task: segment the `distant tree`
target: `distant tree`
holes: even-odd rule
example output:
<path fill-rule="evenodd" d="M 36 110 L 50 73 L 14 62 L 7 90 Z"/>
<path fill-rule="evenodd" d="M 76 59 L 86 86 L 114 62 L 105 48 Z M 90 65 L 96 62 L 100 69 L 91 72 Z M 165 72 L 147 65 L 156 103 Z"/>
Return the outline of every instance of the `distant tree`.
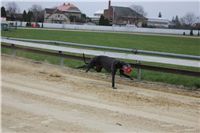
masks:
<path fill-rule="evenodd" d="M 43 12 L 42 7 L 39 5 L 35 5 L 37 4 L 33 5 L 32 6 L 30 9 L 30 10 L 33 14 L 33 21 L 38 22 L 40 16 Z"/>
<path fill-rule="evenodd" d="M 109 26 L 110 26 L 110 23 L 108 19 L 104 19 L 104 25 Z"/>
<path fill-rule="evenodd" d="M 33 12 L 32 11 L 28 11 L 27 15 L 26 19 L 27 17 L 27 22 L 31 22 L 33 18 Z"/>
<path fill-rule="evenodd" d="M 43 10 L 41 11 L 40 12 L 38 16 L 38 22 L 44 22 L 44 12 L 46 11 Z"/>
<path fill-rule="evenodd" d="M 175 23 L 175 20 L 174 15 L 171 21 L 171 22 Z"/>
<path fill-rule="evenodd" d="M 6 7 L 7 11 L 11 14 L 15 14 L 20 11 L 19 10 L 19 9 L 16 3 L 14 2 L 10 2 L 8 3 L 7 3 Z"/>
<path fill-rule="evenodd" d="M 86 22 L 86 14 L 81 14 L 81 22 Z"/>
<path fill-rule="evenodd" d="M 103 15 L 101 15 L 99 21 L 99 25 L 104 25 L 104 19 L 105 19 Z"/>
<path fill-rule="evenodd" d="M 6 18 L 7 17 L 5 7 L 1 7 L 1 17 L 5 17 Z"/>
<path fill-rule="evenodd" d="M 159 12 L 158 17 L 161 18 L 162 18 L 162 16 L 161 12 Z"/>
<path fill-rule="evenodd" d="M 195 29 L 199 31 L 198 32 L 197 35 L 200 36 L 200 22 L 198 21 L 199 19 L 199 17 L 197 17 L 197 22 L 195 26 Z"/>
<path fill-rule="evenodd" d="M 181 26 L 181 24 L 179 20 L 179 17 L 176 15 L 174 22 L 175 26 L 175 28 L 180 28 Z"/>
<path fill-rule="evenodd" d="M 25 10 L 23 12 L 22 18 L 23 16 L 23 21 L 25 21 L 26 23 L 27 19 L 27 14 Z"/>
<path fill-rule="evenodd" d="M 15 14 L 11 14 L 10 16 L 10 20 L 13 21 L 17 20 L 16 19 Z"/>
<path fill-rule="evenodd" d="M 175 23 L 180 23 L 179 18 L 176 14 L 175 21 Z"/>
<path fill-rule="evenodd" d="M 109 20 L 107 19 L 102 15 L 101 16 L 99 20 L 99 25 L 104 25 L 109 26 L 110 24 Z"/>
<path fill-rule="evenodd" d="M 130 8 L 135 11 L 141 15 L 145 16 L 143 17 L 147 16 L 147 13 L 145 12 L 143 7 L 139 5 L 131 5 Z"/>
<path fill-rule="evenodd" d="M 17 18 L 15 16 L 17 15 L 15 14 L 19 12 L 19 9 L 16 3 L 14 2 L 10 2 L 8 3 L 7 3 L 6 7 L 7 15 L 7 17 L 9 13 L 10 19 L 12 21 L 13 21 Z"/>
<path fill-rule="evenodd" d="M 187 13 L 186 15 L 181 18 L 181 20 L 182 24 L 187 25 L 191 27 L 196 21 L 197 17 L 193 14 L 195 13 Z"/>
<path fill-rule="evenodd" d="M 193 30 L 191 28 L 190 32 L 190 36 L 193 36 Z"/>

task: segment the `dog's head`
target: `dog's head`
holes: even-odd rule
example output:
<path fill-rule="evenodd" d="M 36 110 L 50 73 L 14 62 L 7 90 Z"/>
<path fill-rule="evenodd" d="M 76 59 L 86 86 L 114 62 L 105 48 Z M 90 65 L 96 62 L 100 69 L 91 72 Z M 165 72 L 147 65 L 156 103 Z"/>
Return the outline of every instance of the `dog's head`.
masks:
<path fill-rule="evenodd" d="M 121 62 L 119 62 L 120 68 L 125 74 L 130 74 L 132 72 L 132 68 L 130 64 L 123 62 L 119 61 Z"/>

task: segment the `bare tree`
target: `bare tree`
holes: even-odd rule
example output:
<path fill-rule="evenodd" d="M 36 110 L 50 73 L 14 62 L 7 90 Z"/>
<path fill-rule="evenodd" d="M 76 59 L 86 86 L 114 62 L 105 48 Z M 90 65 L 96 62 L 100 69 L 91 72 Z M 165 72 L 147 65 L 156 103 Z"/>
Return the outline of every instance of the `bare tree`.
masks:
<path fill-rule="evenodd" d="M 181 19 L 182 24 L 188 25 L 191 26 L 197 21 L 197 17 L 193 14 L 195 13 L 188 13 L 183 17 Z"/>
<path fill-rule="evenodd" d="M 147 13 L 145 12 L 143 7 L 139 5 L 132 5 L 129 7 L 138 13 L 144 16 L 144 17 L 147 16 Z"/>
<path fill-rule="evenodd" d="M 43 16 L 43 10 L 41 6 L 39 5 L 35 5 L 37 4 L 33 5 L 32 6 L 30 9 L 30 10 L 33 14 L 33 18 L 35 22 L 39 22 L 38 21 L 41 16 L 42 14 Z"/>
<path fill-rule="evenodd" d="M 16 3 L 14 2 L 9 2 L 8 4 L 7 2 L 6 9 L 10 14 L 15 14 L 19 12 L 19 9 Z"/>
<path fill-rule="evenodd" d="M 16 3 L 14 2 L 10 2 L 6 4 L 6 10 L 8 18 L 8 20 L 14 21 L 15 19 L 16 21 L 16 14 L 19 13 L 19 9 Z"/>

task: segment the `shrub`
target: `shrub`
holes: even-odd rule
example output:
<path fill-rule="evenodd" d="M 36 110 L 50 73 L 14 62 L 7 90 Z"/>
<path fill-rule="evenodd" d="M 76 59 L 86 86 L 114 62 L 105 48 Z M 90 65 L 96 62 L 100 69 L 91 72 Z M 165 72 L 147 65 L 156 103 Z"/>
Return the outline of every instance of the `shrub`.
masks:
<path fill-rule="evenodd" d="M 190 36 L 193 36 L 193 30 L 190 30 Z"/>
<path fill-rule="evenodd" d="M 31 27 L 31 23 L 29 22 L 27 22 L 26 25 L 26 27 Z"/>

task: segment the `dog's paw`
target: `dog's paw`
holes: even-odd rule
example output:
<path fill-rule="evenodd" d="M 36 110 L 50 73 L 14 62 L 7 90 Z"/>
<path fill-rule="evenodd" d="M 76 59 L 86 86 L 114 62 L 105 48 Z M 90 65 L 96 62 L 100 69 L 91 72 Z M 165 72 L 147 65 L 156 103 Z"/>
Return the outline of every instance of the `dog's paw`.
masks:
<path fill-rule="evenodd" d="M 114 89 L 118 89 L 116 87 L 112 87 Z"/>

